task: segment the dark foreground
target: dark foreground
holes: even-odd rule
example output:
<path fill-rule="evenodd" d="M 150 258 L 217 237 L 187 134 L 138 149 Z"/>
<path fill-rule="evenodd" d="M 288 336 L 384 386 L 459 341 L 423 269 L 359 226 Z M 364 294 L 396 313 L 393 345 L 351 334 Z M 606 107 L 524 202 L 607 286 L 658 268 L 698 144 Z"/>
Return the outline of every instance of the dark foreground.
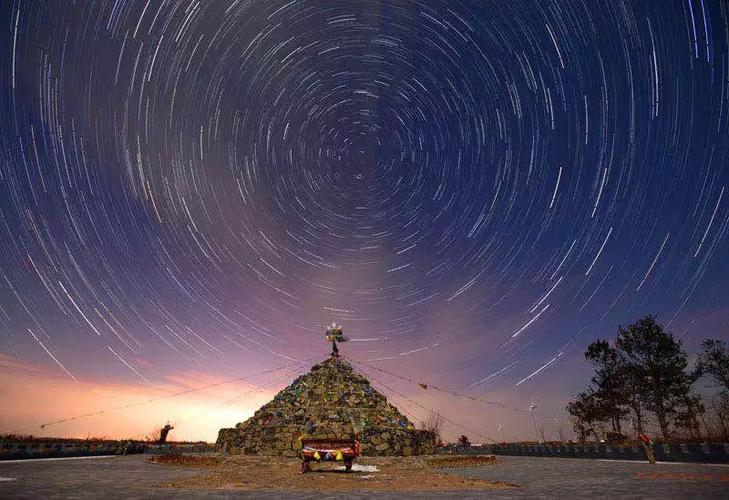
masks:
<path fill-rule="evenodd" d="M 485 497 L 505 498 L 510 497 L 562 497 L 703 498 L 729 498 L 729 467 L 718 465 L 684 464 L 660 464 L 652 465 L 632 462 L 504 456 L 499 464 L 467 469 L 449 469 L 447 473 L 473 478 L 510 482 L 520 486 L 509 490 L 416 493 L 392 493 L 392 498 Z M 0 463 L 0 498 L 77 497 L 170 497 L 281 498 L 282 492 L 188 491 L 163 487 L 181 479 L 201 474 L 201 469 L 148 463 L 148 456 L 127 456 L 73 460 L 8 462 Z M 382 493 L 347 493 L 317 494 L 313 492 L 287 492 L 284 496 L 295 498 L 354 498 L 383 497 Z"/>

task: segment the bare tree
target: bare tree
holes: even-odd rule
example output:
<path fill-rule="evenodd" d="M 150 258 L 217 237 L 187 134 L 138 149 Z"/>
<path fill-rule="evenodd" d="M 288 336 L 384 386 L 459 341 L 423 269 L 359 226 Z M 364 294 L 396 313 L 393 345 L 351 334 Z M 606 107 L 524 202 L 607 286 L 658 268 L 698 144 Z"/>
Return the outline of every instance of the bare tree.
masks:
<path fill-rule="evenodd" d="M 557 431 L 560 441 L 560 442 L 564 443 L 565 441 L 565 436 L 564 421 L 560 420 L 557 425 Z"/>
<path fill-rule="evenodd" d="M 425 421 L 421 422 L 421 429 L 431 432 L 435 435 L 437 445 L 442 447 L 443 441 L 442 436 L 442 432 L 444 424 L 444 417 L 440 413 L 436 412 L 430 412 L 429 416 Z"/>
<path fill-rule="evenodd" d="M 697 369 L 697 376 L 706 375 L 710 376 L 718 385 L 721 391 L 729 395 L 729 348 L 723 340 L 707 339 L 702 343 L 703 351 L 698 358 Z"/>
<path fill-rule="evenodd" d="M 711 403 L 720 430 L 721 436 L 724 440 L 729 440 L 729 399 L 723 394 Z"/>

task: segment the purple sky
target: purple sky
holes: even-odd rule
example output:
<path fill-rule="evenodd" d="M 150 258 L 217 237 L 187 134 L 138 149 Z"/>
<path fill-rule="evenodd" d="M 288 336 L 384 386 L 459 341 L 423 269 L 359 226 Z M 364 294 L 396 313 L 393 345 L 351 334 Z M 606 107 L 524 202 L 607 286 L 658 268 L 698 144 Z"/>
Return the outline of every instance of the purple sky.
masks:
<path fill-rule="evenodd" d="M 6 1 L 0 7 L 0 348 L 4 398 L 17 409 L 26 397 L 20 385 L 60 404 L 40 417 L 12 410 L 0 431 L 26 426 L 34 433 L 44 421 L 236 378 L 243 394 L 256 384 L 265 388 L 236 400 L 236 411 L 210 422 L 211 432 L 177 426 L 186 437 L 214 435 L 220 425 L 233 425 L 328 351 L 323 328 L 333 320 L 343 324 L 350 341 L 341 349 L 394 403 L 418 419 L 430 408 L 487 437 L 531 437 L 533 425 L 525 407 L 535 402 L 545 426 L 567 425 L 563 410 L 568 398 L 586 384 L 590 370 L 581 357 L 586 345 L 651 312 L 693 352 L 706 336 L 729 339 L 729 166 L 729 3 L 700 1 L 582 2 L 343 1 L 159 2 L 125 0 L 68 3 Z M 202 413 L 237 393 L 202 390 L 178 401 Z M 501 404 L 507 409 L 434 393 L 376 369 Z M 174 407 L 148 410 L 141 404 L 137 413 L 125 413 L 153 429 Z M 100 424 L 90 417 L 54 432 L 78 433 Z M 92 396 L 104 387 L 117 392 L 111 399 Z M 74 404 L 61 405 L 76 390 Z M 451 435 L 464 433 L 450 423 Z"/>

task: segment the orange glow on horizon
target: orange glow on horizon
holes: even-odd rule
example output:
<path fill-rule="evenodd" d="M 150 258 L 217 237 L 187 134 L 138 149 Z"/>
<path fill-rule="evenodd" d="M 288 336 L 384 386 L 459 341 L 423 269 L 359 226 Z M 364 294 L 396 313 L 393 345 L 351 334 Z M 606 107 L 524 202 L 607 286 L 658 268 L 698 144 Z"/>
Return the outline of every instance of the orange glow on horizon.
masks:
<path fill-rule="evenodd" d="M 169 441 L 216 441 L 219 429 L 232 427 L 248 418 L 259 408 L 270 401 L 278 391 L 297 377 L 297 373 L 274 372 L 269 380 L 256 382 L 271 388 L 257 389 L 255 384 L 238 381 L 195 392 L 148 403 L 149 399 L 164 397 L 178 392 L 222 382 L 222 378 L 199 372 L 179 371 L 166 374 L 164 383 L 151 386 L 111 379 L 75 382 L 53 367 L 30 363 L 0 353 L 0 400 L 3 404 L 0 413 L 0 434 L 13 433 L 62 438 L 156 439 L 159 429 L 169 421 L 175 428 L 169 435 Z M 467 434 L 472 442 L 516 441 L 533 438 L 532 415 L 526 411 L 523 397 L 508 391 L 491 389 L 481 396 L 487 400 L 500 402 L 503 406 L 489 405 L 414 386 L 401 387 L 397 395 L 380 383 L 377 373 L 359 372 L 372 379 L 373 387 L 382 393 L 419 428 L 430 416 L 429 408 L 441 414 L 447 419 L 443 424 L 442 434 L 445 441 L 454 442 L 462 434 Z M 547 436 L 556 438 L 560 429 L 569 431 L 568 421 L 544 418 L 539 422 Z M 79 418 L 41 428 L 41 424 L 107 409 L 103 414 Z M 551 384 L 547 378 L 533 384 L 535 394 L 544 391 L 538 384 Z M 308 367 L 301 366 L 299 373 L 308 372 Z M 114 409 L 131 403 L 138 403 L 123 409 Z"/>
<path fill-rule="evenodd" d="M 13 433 L 41 436 L 73 438 L 142 439 L 156 436 L 159 428 L 169 421 L 175 428 L 168 437 L 173 441 L 215 441 L 220 428 L 231 427 L 251 416 L 257 408 L 272 399 L 277 390 L 257 390 L 254 385 L 239 381 L 192 393 L 146 403 L 147 400 L 222 381 L 206 374 L 190 372 L 176 372 L 167 375 L 165 385 L 153 387 L 114 380 L 91 381 L 83 380 L 77 382 L 59 375 L 42 366 L 29 364 L 0 353 L 0 401 L 4 401 L 0 417 L 0 434 Z M 76 416 L 99 412 L 107 410 L 97 415 L 77 418 L 40 428 L 41 424 Z M 115 408 L 139 402 L 124 409 Z"/>

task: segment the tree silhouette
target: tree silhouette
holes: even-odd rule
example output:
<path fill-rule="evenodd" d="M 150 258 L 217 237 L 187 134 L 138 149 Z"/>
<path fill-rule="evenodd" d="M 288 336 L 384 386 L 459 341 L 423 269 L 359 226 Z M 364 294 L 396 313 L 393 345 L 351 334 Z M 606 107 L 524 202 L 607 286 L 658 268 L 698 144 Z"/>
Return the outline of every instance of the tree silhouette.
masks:
<path fill-rule="evenodd" d="M 702 343 L 703 351 L 698 357 L 695 375 L 696 373 L 697 378 L 702 376 L 707 375 L 716 382 L 720 391 L 717 398 L 713 402 L 712 406 L 714 410 L 720 426 L 724 439 L 729 439 L 729 349 L 725 341 L 712 339 L 707 339 Z"/>
<path fill-rule="evenodd" d="M 576 398 L 568 403 L 566 410 L 569 413 L 573 428 L 580 442 L 584 442 L 592 435 L 596 435 L 594 426 L 596 422 L 600 421 L 602 417 L 593 391 L 579 393 Z"/>
<path fill-rule="evenodd" d="M 443 416 L 440 413 L 431 411 L 427 419 L 421 423 L 421 428 L 434 434 L 438 446 L 442 446 L 443 442 L 442 435 L 443 428 L 445 420 Z"/>
<path fill-rule="evenodd" d="M 705 413 L 705 407 L 700 397 L 694 394 L 689 393 L 685 397 L 676 414 L 676 423 L 677 427 L 689 430 L 692 437 L 701 439 L 701 431 L 699 419 L 702 414 Z"/>
<path fill-rule="evenodd" d="M 702 436 L 699 423 L 705 408 L 701 399 L 692 392 L 692 385 L 702 373 L 709 374 L 725 387 L 729 379 L 729 352 L 723 342 L 709 341 L 704 343 L 705 349 L 694 372 L 687 371 L 688 359 L 679 341 L 658 324 L 654 316 L 648 315 L 625 328 L 619 326 L 617 338 L 612 346 L 607 340 L 598 340 L 589 345 L 585 352 L 585 358 L 593 364 L 594 372 L 587 391 L 579 394 L 566 408 L 578 436 L 582 441 L 592 434 L 598 437 L 594 428 L 605 422 L 609 422 L 613 436 L 621 436 L 622 424 L 626 416 L 632 412 L 634 429 L 639 435 L 644 432 L 645 412 L 655 415 L 664 438 L 669 438 L 671 427 L 687 429 L 696 437 Z M 725 399 L 729 399 L 729 390 L 724 390 Z"/>
<path fill-rule="evenodd" d="M 605 340 L 598 340 L 589 345 L 585 353 L 586 359 L 592 362 L 595 372 L 591 380 L 594 390 L 594 402 L 596 406 L 597 417 L 601 420 L 609 420 L 614 433 L 621 433 L 621 422 L 624 416 L 629 412 L 628 407 L 630 400 L 630 390 L 626 379 L 627 373 L 626 366 L 618 351 Z"/>
<path fill-rule="evenodd" d="M 703 351 L 699 356 L 697 364 L 697 373 L 699 376 L 704 375 L 708 375 L 718 383 L 722 392 L 729 395 L 729 349 L 723 340 L 707 339 L 702 343 Z"/>
<path fill-rule="evenodd" d="M 655 316 L 647 315 L 626 328 L 620 327 L 615 346 L 620 352 L 629 374 L 629 381 L 639 400 L 647 410 L 655 415 L 664 438 L 668 438 L 670 434 L 670 422 L 684 407 L 690 406 L 692 377 L 685 371 L 688 365 L 687 355 L 682 348 L 681 343 L 656 322 Z M 690 410 L 695 412 L 700 409 L 694 406 Z"/>

